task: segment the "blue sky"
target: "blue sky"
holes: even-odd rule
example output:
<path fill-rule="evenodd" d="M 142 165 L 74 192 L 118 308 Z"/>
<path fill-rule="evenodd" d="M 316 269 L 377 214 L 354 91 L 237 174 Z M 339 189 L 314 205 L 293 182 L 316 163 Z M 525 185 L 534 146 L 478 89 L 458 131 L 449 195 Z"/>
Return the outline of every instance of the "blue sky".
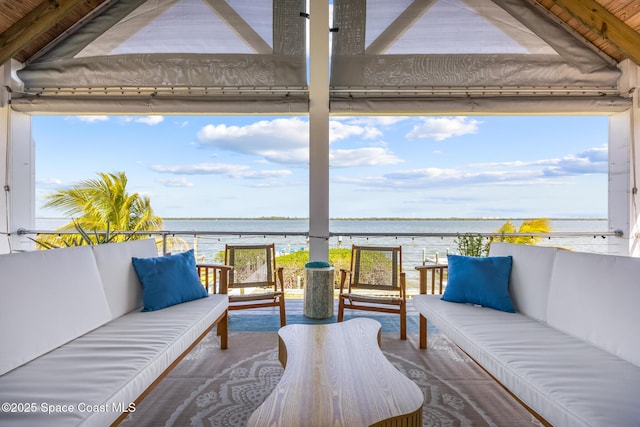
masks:
<path fill-rule="evenodd" d="M 608 118 L 604 116 L 557 117 L 537 116 L 404 117 L 379 116 L 375 117 L 338 117 L 331 120 L 330 216 L 334 218 L 357 217 L 505 217 L 602 218 L 607 216 L 607 156 Z M 129 181 L 128 189 L 150 197 L 155 213 L 163 217 L 258 217 L 265 216 L 308 217 L 308 117 L 217 116 L 33 116 L 33 133 L 36 145 L 36 217 L 60 217 L 60 212 L 42 209 L 43 197 L 53 191 L 95 178 L 97 172 L 126 172 Z"/>

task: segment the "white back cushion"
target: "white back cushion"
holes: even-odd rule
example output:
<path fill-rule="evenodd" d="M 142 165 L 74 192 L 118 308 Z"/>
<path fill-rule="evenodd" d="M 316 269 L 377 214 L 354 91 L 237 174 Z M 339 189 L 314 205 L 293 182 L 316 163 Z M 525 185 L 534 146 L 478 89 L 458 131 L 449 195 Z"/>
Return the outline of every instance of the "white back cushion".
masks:
<path fill-rule="evenodd" d="M 640 324 L 640 310 L 637 305 L 640 300 L 640 258 L 576 252 L 562 251 L 557 254 L 557 261 L 552 275 L 547 317 L 548 324 L 560 330 L 587 341 L 640 367 L 640 336 L 637 329 Z"/>
<path fill-rule="evenodd" d="M 101 276 L 105 294 L 110 308 L 112 319 L 119 317 L 141 306 L 142 302 L 142 287 L 133 268 L 131 258 L 136 257 L 144 258 L 157 257 L 158 253 L 154 239 L 144 239 L 125 242 L 92 246 L 100 276 Z"/>
<path fill-rule="evenodd" d="M 58 347 L 109 321 L 111 317 L 94 258 L 89 246 L 0 255 L 0 344 L 2 348 L 0 352 L 0 374 L 5 373 Z"/>
<path fill-rule="evenodd" d="M 550 280 L 556 252 L 560 250 L 556 248 L 495 242 L 490 245 L 490 256 L 512 256 L 512 266 L 509 283 L 509 292 L 516 311 L 541 322 L 546 322 L 547 306 Z"/>

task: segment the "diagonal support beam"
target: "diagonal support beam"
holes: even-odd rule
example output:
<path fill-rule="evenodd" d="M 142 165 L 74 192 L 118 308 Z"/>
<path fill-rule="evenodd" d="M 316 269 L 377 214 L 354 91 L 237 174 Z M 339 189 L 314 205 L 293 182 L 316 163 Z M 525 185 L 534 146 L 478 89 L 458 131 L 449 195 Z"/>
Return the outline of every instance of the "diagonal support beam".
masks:
<path fill-rule="evenodd" d="M 594 0 L 555 0 L 556 4 L 582 23 L 616 46 L 637 64 L 640 64 L 640 35 L 630 27 Z"/>
<path fill-rule="evenodd" d="M 85 1 L 82 0 L 45 0 L 36 7 L 29 13 L 0 35 L 0 65 L 3 64 L 26 46 L 32 40 L 41 35 L 52 27 L 75 7 Z"/>
<path fill-rule="evenodd" d="M 226 22 L 254 49 L 257 54 L 270 54 L 274 51 L 269 44 L 243 19 L 225 0 L 208 0 L 208 3 L 219 15 Z"/>
<path fill-rule="evenodd" d="M 386 29 L 367 47 L 365 53 L 376 55 L 382 54 L 412 26 L 435 2 L 435 0 L 414 0 Z"/>

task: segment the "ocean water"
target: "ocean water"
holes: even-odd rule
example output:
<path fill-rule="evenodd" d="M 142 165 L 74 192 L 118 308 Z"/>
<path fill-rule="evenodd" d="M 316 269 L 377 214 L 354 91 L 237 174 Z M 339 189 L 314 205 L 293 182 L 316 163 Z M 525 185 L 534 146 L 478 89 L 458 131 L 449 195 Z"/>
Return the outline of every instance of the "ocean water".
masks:
<path fill-rule="evenodd" d="M 403 249 L 403 263 L 409 285 L 414 287 L 419 279 L 414 267 L 422 264 L 424 260 L 446 259 L 446 253 L 457 253 L 456 237 L 422 237 L 412 236 L 396 238 L 396 234 L 426 233 L 493 233 L 504 224 L 505 219 L 460 219 L 380 220 L 357 219 L 353 220 L 330 220 L 330 231 L 337 235 L 329 239 L 329 246 L 350 248 L 352 244 L 367 245 L 401 245 Z M 275 243 L 277 252 L 282 254 L 302 250 L 309 250 L 306 236 L 291 235 L 286 233 L 306 233 L 308 229 L 308 219 L 284 219 L 280 220 L 246 219 L 231 220 L 223 219 L 165 219 L 164 230 L 170 231 L 178 244 L 168 249 L 174 253 L 193 247 L 200 261 L 213 262 L 216 254 L 224 249 L 225 244 Z M 563 247 L 579 251 L 608 253 L 616 238 L 600 236 L 607 230 L 607 220 L 600 219 L 586 220 L 563 220 L 551 220 L 552 232 L 583 232 L 594 233 L 584 237 L 555 237 L 542 240 L 539 245 Z M 36 222 L 37 230 L 51 230 L 69 221 L 64 219 L 49 219 L 39 218 Z M 349 233 L 382 233 L 388 236 L 353 236 Z M 276 233 L 279 235 L 248 235 L 242 233 Z M 511 220 L 514 225 L 519 226 L 522 220 Z M 202 231 L 213 234 L 198 235 Z"/>

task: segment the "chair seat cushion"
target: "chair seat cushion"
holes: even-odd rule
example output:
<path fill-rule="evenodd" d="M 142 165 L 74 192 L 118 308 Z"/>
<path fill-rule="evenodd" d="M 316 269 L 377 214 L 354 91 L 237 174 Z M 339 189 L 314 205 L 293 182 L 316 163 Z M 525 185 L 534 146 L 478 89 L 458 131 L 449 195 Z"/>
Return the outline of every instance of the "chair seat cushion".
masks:
<path fill-rule="evenodd" d="M 367 303 L 376 304 L 380 304 L 399 305 L 402 303 L 403 299 L 399 297 L 387 296 L 364 295 L 360 294 L 353 294 L 345 293 L 340 296 L 351 301 Z"/>
<path fill-rule="evenodd" d="M 278 291 L 276 292 L 268 292 L 255 294 L 239 295 L 229 295 L 229 302 L 238 302 L 258 300 L 274 300 L 282 297 L 282 292 Z"/>

